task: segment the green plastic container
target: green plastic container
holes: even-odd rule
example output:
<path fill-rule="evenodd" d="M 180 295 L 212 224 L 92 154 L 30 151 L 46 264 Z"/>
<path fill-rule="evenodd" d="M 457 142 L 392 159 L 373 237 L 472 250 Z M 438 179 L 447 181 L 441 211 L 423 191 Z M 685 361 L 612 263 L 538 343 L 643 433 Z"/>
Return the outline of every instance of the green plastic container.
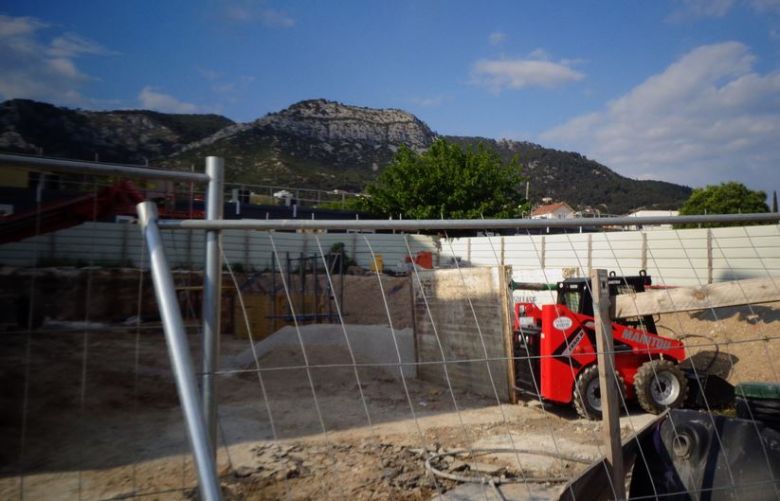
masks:
<path fill-rule="evenodd" d="M 780 383 L 750 382 L 746 382 L 735 385 L 735 396 L 750 399 L 775 399 L 780 400 Z"/>
<path fill-rule="evenodd" d="M 776 383 L 749 382 L 739 384 L 735 388 L 735 405 L 737 417 L 744 419 L 749 419 L 754 420 L 772 428 L 777 431 L 780 431 L 780 384 Z"/>

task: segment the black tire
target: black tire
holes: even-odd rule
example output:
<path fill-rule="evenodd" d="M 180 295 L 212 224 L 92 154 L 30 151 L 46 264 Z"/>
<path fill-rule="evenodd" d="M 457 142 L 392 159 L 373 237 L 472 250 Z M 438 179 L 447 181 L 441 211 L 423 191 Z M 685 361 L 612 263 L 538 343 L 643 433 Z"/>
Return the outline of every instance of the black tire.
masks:
<path fill-rule="evenodd" d="M 745 419 L 750 419 L 761 422 L 770 427 L 776 430 L 780 430 L 780 403 L 776 400 L 762 399 L 736 396 L 735 403 L 737 417 Z"/>
<path fill-rule="evenodd" d="M 592 420 L 600 420 L 602 416 L 601 398 L 600 393 L 598 366 L 592 365 L 581 371 L 576 380 L 573 395 L 573 401 L 575 409 L 582 418 Z M 625 395 L 625 384 L 623 378 L 618 373 L 619 387 L 622 395 Z"/>
<path fill-rule="evenodd" d="M 634 388 L 639 404 L 644 411 L 653 414 L 659 414 L 669 408 L 676 408 L 681 407 L 687 398 L 688 390 L 688 382 L 686 377 L 676 364 L 669 360 L 658 359 L 646 362 L 640 367 L 634 378 Z"/>

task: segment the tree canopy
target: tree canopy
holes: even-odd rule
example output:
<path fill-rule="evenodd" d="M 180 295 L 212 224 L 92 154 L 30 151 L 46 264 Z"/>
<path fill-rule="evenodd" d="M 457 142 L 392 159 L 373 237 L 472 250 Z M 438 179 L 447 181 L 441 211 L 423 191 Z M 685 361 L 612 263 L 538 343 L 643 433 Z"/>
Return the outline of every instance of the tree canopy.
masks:
<path fill-rule="evenodd" d="M 456 144 L 438 138 L 425 152 L 418 153 L 405 147 L 399 149 L 390 165 L 381 173 L 378 179 L 367 187 L 366 209 L 378 215 L 416 219 L 461 218 L 493 217 L 497 218 L 518 217 L 528 206 L 523 197 L 521 168 L 516 158 L 505 163 L 496 152 L 481 145 L 464 149 Z"/>
<path fill-rule="evenodd" d="M 751 190 L 741 183 L 735 182 L 727 182 L 717 185 L 709 185 L 703 188 L 696 188 L 680 210 L 680 215 L 717 214 L 759 213 L 768 212 L 769 208 L 766 203 L 766 195 L 764 191 Z M 704 227 L 723 226 L 720 224 L 708 224 Z"/>

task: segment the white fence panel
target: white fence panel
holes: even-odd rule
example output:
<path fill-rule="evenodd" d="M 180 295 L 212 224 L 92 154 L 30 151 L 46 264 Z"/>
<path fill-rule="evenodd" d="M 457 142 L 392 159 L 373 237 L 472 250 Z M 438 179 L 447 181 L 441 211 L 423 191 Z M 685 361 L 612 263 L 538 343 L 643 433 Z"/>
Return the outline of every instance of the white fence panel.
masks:
<path fill-rule="evenodd" d="M 772 225 L 756 226 L 723 228 L 583 233 L 460 238 L 442 242 L 442 264 L 455 257 L 474 266 L 492 266 L 503 264 L 512 266 L 514 280 L 519 281 L 541 281 L 552 283 L 573 274 L 586 275 L 593 268 L 604 268 L 622 275 L 634 274 L 645 268 L 657 285 L 683 286 L 695 286 L 713 282 L 767 276 L 780 276 L 780 226 Z"/>
<path fill-rule="evenodd" d="M 553 283 L 571 275 L 585 275 L 593 268 L 604 268 L 622 275 L 634 274 L 645 268 L 657 285 L 688 286 L 745 278 L 780 276 L 780 225 L 697 229 L 500 236 L 441 239 L 429 235 L 376 233 L 301 233 L 228 230 L 224 232 L 223 247 L 228 261 L 248 269 L 271 269 L 272 238 L 283 264 L 288 253 L 292 257 L 319 255 L 318 240 L 325 254 L 336 244 L 342 243 L 346 253 L 362 267 L 368 268 L 373 260 L 367 239 L 376 256 L 381 256 L 386 269 L 392 269 L 420 251 L 431 252 L 439 266 L 448 267 L 457 259 L 463 266 L 494 266 L 504 264 L 512 267 L 514 280 Z M 86 223 L 79 226 L 0 246 L 0 266 L 33 266 L 37 264 L 109 265 L 140 264 L 143 254 L 142 236 L 136 225 L 120 223 Z M 204 231 L 163 231 L 163 238 L 171 265 L 176 268 L 201 268 L 204 257 Z"/>
<path fill-rule="evenodd" d="M 342 243 L 346 254 L 363 267 L 369 267 L 373 260 L 366 238 L 370 243 L 375 255 L 382 257 L 386 267 L 393 267 L 405 261 L 410 249 L 413 256 L 424 250 L 438 256 L 438 239 L 427 235 L 358 233 L 305 233 L 226 230 L 223 234 L 223 248 L 227 261 L 234 265 L 240 264 L 246 270 L 253 269 L 262 270 L 271 268 L 274 244 L 284 267 L 288 252 L 291 259 L 299 258 L 301 254 L 309 256 L 319 255 L 318 239 L 323 252 L 327 254 L 335 244 Z M 26 267 L 45 264 L 82 265 L 93 263 L 97 265 L 114 266 L 127 264 L 140 265 L 143 254 L 142 236 L 137 224 L 89 222 L 78 226 L 0 246 L 0 265 Z M 179 230 L 161 232 L 170 266 L 176 268 L 201 268 L 204 258 L 205 236 L 203 231 Z"/>

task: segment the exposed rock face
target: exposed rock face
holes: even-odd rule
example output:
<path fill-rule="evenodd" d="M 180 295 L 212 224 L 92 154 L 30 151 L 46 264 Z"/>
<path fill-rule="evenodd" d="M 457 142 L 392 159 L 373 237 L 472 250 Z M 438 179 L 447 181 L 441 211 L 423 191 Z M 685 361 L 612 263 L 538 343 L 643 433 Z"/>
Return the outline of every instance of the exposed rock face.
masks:
<path fill-rule="evenodd" d="M 188 145 L 170 159 L 171 165 L 188 165 L 207 155 L 220 155 L 231 160 L 227 179 L 264 184 L 306 186 L 358 190 L 392 159 L 395 153 L 402 145 L 420 151 L 428 147 L 437 137 L 429 127 L 410 113 L 395 109 L 374 109 L 347 105 L 320 99 L 299 102 L 282 111 L 269 114 L 251 123 L 233 125 L 201 140 Z"/>
<path fill-rule="evenodd" d="M 251 123 L 230 126 L 202 140 L 186 146 L 184 151 L 207 146 L 253 130 L 259 130 L 266 134 L 280 134 L 297 137 L 298 139 L 324 143 L 322 149 L 333 151 L 333 143 L 359 143 L 384 147 L 391 146 L 395 149 L 401 145 L 420 150 L 428 147 L 436 137 L 426 124 L 410 113 L 396 109 L 376 109 L 345 105 L 332 101 L 318 99 L 299 102 L 282 111 L 269 114 Z"/>
<path fill-rule="evenodd" d="M 396 109 L 375 109 L 343 105 L 335 102 L 323 100 L 311 100 L 300 102 L 281 112 L 269 115 L 255 122 L 255 126 L 268 127 L 323 142 L 348 141 L 378 144 L 405 145 L 412 148 L 420 149 L 425 148 L 431 144 L 435 136 L 428 126 L 408 112 Z"/>

